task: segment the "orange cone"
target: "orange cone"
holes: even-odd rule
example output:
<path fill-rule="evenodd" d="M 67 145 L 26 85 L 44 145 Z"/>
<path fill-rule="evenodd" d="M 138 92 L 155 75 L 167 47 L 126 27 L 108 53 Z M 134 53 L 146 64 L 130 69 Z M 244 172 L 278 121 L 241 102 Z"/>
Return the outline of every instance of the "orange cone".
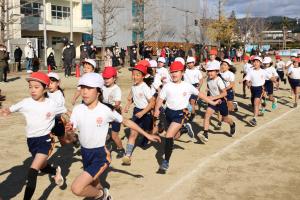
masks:
<path fill-rule="evenodd" d="M 51 71 L 51 67 L 52 66 L 48 65 L 48 75 Z"/>
<path fill-rule="evenodd" d="M 76 78 L 79 78 L 80 76 L 80 69 L 78 64 L 76 64 L 75 74 Z"/>

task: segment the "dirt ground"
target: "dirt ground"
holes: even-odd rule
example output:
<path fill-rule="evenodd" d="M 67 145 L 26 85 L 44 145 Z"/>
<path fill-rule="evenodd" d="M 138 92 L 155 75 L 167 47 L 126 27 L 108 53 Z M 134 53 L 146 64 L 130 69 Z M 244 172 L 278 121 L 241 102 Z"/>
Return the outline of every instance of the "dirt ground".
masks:
<path fill-rule="evenodd" d="M 281 85 L 281 90 L 274 92 L 279 99 L 279 106 L 277 110 L 271 112 L 271 103 L 268 103 L 268 111 L 264 117 L 258 118 L 258 127 L 252 128 L 247 123 L 251 118 L 250 100 L 241 98 L 241 84 L 236 84 L 237 95 L 236 99 L 239 103 L 239 111 L 233 117 L 237 125 L 237 132 L 235 138 L 227 137 L 228 125 L 224 124 L 221 131 L 216 131 L 212 125 L 208 144 L 195 143 L 190 141 L 187 135 L 183 135 L 175 144 L 169 170 L 165 175 L 157 174 L 157 172 L 163 151 L 163 146 L 158 144 L 149 145 L 147 149 L 136 148 L 134 152 L 131 166 L 121 166 L 121 160 L 115 159 L 116 153 L 112 153 L 113 160 L 109 169 L 101 178 L 103 184 L 109 188 L 114 200 L 151 200 L 170 199 L 174 200 L 185 199 L 266 199 L 300 199 L 300 122 L 299 108 L 292 110 L 292 100 L 288 98 L 289 94 L 288 86 Z M 31 162 L 30 155 L 27 148 L 25 133 L 24 129 L 25 121 L 21 114 L 14 114 L 6 118 L 0 118 L 0 196 L 4 199 L 23 199 L 24 187 L 27 170 Z M 37 188 L 33 199 L 53 199 L 57 200 L 72 199 L 82 199 L 73 195 L 70 190 L 70 186 L 75 177 L 82 172 L 81 158 L 78 150 L 69 145 L 61 148 L 57 142 L 57 147 L 49 162 L 61 166 L 63 174 L 66 178 L 66 184 L 61 188 L 56 187 L 47 175 L 38 176 Z M 8 106 L 19 101 L 28 96 L 28 86 L 25 80 L 26 74 L 9 74 L 10 83 L 0 85 L 3 92 L 8 97 L 3 106 Z M 125 67 L 119 75 L 118 83 L 122 89 L 124 104 L 130 88 L 131 82 L 130 73 Z M 67 79 L 63 78 L 62 86 L 65 90 L 67 106 L 71 110 L 70 102 L 75 90 L 77 79 L 72 77 Z M 197 133 L 202 130 L 203 116 L 203 111 L 202 107 L 192 124 Z M 123 129 L 119 134 L 124 137 L 123 142 L 125 146 L 127 141 Z M 242 77 L 238 71 L 238 81 Z M 215 118 L 211 124 L 216 125 Z M 240 72 L 241 65 L 238 68 Z"/>

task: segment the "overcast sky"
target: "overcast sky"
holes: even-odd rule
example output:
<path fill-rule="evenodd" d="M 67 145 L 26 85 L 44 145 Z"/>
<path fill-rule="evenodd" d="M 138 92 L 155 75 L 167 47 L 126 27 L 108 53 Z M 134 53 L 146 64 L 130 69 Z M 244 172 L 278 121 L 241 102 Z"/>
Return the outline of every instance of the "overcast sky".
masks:
<path fill-rule="evenodd" d="M 298 17 L 299 19 L 300 17 L 300 0 L 226 0 L 226 1 L 224 9 L 227 14 L 230 14 L 232 10 L 235 10 L 237 17 L 245 17 L 249 12 L 251 16 L 267 17 L 268 16 L 286 16 L 294 18 Z M 211 7 L 213 7 L 217 8 L 217 4 L 218 0 L 213 0 L 211 1 L 207 1 L 215 5 Z"/>

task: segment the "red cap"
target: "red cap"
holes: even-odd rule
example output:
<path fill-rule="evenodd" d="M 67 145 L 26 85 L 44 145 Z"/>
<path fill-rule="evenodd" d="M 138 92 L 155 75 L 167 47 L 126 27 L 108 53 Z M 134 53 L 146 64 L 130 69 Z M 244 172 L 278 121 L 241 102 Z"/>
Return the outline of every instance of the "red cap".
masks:
<path fill-rule="evenodd" d="M 184 65 L 179 61 L 174 61 L 170 66 L 170 72 L 183 71 L 184 69 Z"/>
<path fill-rule="evenodd" d="M 114 67 L 110 66 L 106 67 L 105 67 L 102 73 L 102 77 L 107 79 L 112 77 L 117 76 L 117 71 Z"/>
<path fill-rule="evenodd" d="M 251 58 L 249 56 L 245 55 L 244 58 L 245 61 L 247 61 Z"/>
<path fill-rule="evenodd" d="M 46 85 L 47 86 L 49 86 L 50 82 L 50 77 L 49 79 L 48 75 L 42 72 L 34 72 L 30 75 L 31 76 L 25 79 L 29 82 L 30 81 L 37 81 L 42 83 Z"/>
<path fill-rule="evenodd" d="M 143 65 L 139 64 L 138 64 L 131 70 L 137 70 L 141 72 L 145 75 L 147 74 L 147 67 Z"/>
<path fill-rule="evenodd" d="M 211 49 L 209 53 L 211 55 L 217 55 L 217 50 L 215 49 Z"/>
<path fill-rule="evenodd" d="M 276 60 L 280 60 L 281 58 L 281 56 L 280 55 L 276 55 L 275 58 Z"/>
<path fill-rule="evenodd" d="M 150 67 L 150 62 L 147 60 L 141 60 L 136 64 L 138 65 L 142 65 L 146 67 Z"/>
<path fill-rule="evenodd" d="M 253 59 L 257 56 L 253 55 L 250 57 L 250 61 L 255 60 Z"/>

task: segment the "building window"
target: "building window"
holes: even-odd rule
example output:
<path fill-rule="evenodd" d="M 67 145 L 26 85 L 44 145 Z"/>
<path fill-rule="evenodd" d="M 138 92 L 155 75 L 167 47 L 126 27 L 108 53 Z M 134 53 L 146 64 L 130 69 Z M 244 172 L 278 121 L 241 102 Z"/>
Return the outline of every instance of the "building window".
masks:
<path fill-rule="evenodd" d="M 23 15 L 28 16 L 40 17 L 41 16 L 42 8 L 41 10 L 42 6 L 42 4 L 41 3 L 37 3 L 29 2 L 25 0 L 21 0 L 20 5 L 21 3 L 21 14 L 25 14 Z"/>
<path fill-rule="evenodd" d="M 92 13 L 92 5 L 91 3 L 89 4 L 82 4 L 82 19 L 92 19 L 93 14 Z"/>
<path fill-rule="evenodd" d="M 65 19 L 70 17 L 70 7 L 66 7 L 62 6 L 52 5 L 51 8 L 52 18 L 57 19 Z"/>
<path fill-rule="evenodd" d="M 56 45 L 58 43 L 62 43 L 62 38 L 60 37 L 52 37 L 52 45 Z"/>

